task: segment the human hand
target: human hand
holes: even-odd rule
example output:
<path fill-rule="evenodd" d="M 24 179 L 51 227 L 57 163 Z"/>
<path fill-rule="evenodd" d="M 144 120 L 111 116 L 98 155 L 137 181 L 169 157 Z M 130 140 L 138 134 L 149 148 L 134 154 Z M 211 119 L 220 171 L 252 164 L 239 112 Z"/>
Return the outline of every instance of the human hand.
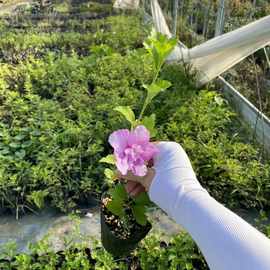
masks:
<path fill-rule="evenodd" d="M 144 177 L 137 176 L 133 174 L 133 173 L 129 171 L 126 175 L 122 175 L 119 171 L 118 174 L 119 178 L 126 180 L 127 180 L 127 182 L 125 186 L 127 192 L 132 196 L 136 196 L 143 192 L 148 191 L 151 184 L 155 175 L 155 170 L 152 168 L 148 168 L 147 173 Z"/>
<path fill-rule="evenodd" d="M 128 193 L 132 196 L 136 196 L 142 192 L 149 191 L 150 187 L 156 176 L 158 177 L 163 174 L 167 175 L 169 177 L 173 176 L 180 180 L 183 185 L 198 184 L 199 183 L 194 172 L 190 161 L 186 153 L 182 147 L 178 143 L 174 142 L 158 142 L 157 145 L 159 151 L 158 155 L 154 158 L 153 163 L 154 167 L 148 168 L 147 174 L 143 177 L 136 176 L 130 172 L 125 175 L 118 174 L 121 179 L 127 180 L 126 189 Z"/>

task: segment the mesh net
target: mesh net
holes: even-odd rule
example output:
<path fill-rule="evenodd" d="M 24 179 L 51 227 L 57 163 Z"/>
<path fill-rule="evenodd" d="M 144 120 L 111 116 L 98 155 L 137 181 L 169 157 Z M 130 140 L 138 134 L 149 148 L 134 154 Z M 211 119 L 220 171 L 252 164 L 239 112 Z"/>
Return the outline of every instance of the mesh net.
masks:
<path fill-rule="evenodd" d="M 198 71 L 198 84 L 204 84 L 212 80 L 238 63 L 248 56 L 252 54 L 256 51 L 270 44 L 270 15 L 236 30 L 217 37 L 207 41 L 195 47 L 188 49 L 181 43 L 177 46 L 168 59 L 168 61 L 182 61 L 189 64 Z M 157 31 L 170 37 L 172 36 L 161 9 L 157 0 L 151 0 L 151 8 L 152 18 L 154 26 Z M 118 2 L 126 2 L 120 7 L 124 9 L 128 2 L 130 2 L 131 6 L 134 0 L 126 0 L 124 1 L 115 1 Z M 137 1 L 138 7 L 139 5 L 139 1 Z"/>

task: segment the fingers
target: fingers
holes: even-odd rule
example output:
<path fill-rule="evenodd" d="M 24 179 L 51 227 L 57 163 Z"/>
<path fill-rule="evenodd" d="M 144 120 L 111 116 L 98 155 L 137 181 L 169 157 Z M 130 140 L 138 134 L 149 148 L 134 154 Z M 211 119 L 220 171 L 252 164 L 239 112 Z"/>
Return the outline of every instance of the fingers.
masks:
<path fill-rule="evenodd" d="M 145 192 L 145 188 L 140 184 L 135 182 L 128 182 L 125 187 L 127 192 L 132 196 L 133 196 L 133 197 L 138 195 L 143 192 Z"/>
<path fill-rule="evenodd" d="M 144 177 L 137 176 L 135 175 L 130 171 L 125 175 L 122 175 L 118 170 L 117 172 L 117 176 L 122 179 L 129 181 L 137 182 L 138 183 L 142 183 L 143 181 L 143 179 Z"/>
<path fill-rule="evenodd" d="M 143 192 L 145 192 L 145 189 L 142 185 L 138 184 L 138 186 L 132 190 L 132 193 L 131 191 L 130 195 L 135 197 L 136 196 Z"/>
<path fill-rule="evenodd" d="M 147 174 L 143 177 L 136 176 L 130 172 L 125 175 L 121 175 L 120 178 L 128 181 L 131 182 L 137 183 L 144 187 L 145 190 L 148 191 L 151 184 L 154 178 L 155 174 L 155 170 L 152 168 L 148 168 Z"/>
<path fill-rule="evenodd" d="M 128 184 L 125 185 L 125 190 L 126 188 L 127 193 L 131 193 L 139 184 L 135 182 L 130 181 L 126 183 Z"/>

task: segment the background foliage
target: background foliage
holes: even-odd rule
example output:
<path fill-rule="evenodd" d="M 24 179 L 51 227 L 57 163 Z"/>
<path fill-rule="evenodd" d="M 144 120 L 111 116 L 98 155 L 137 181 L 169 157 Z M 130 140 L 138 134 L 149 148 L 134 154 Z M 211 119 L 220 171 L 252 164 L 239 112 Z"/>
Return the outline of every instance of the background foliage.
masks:
<path fill-rule="evenodd" d="M 93 31 L 77 32 L 54 32 L 49 35 L 35 26 L 23 32 L 11 31 L 0 41 L 1 54 L 0 73 L 0 113 L 1 117 L 0 144 L 0 181 L 1 209 L 19 213 L 23 210 L 42 207 L 47 204 L 65 211 L 76 208 L 78 204 L 87 203 L 93 196 L 97 198 L 104 180 L 103 166 L 97 161 L 109 152 L 107 141 L 108 136 L 112 131 L 127 125 L 119 114 L 113 111 L 114 107 L 135 104 L 132 109 L 137 113 L 142 104 L 144 93 L 143 84 L 147 84 L 153 75 L 152 64 L 146 52 L 142 47 L 142 43 L 147 33 L 143 31 L 139 17 L 134 15 L 126 16 L 118 16 L 89 22 Z M 200 180 L 213 196 L 230 207 L 269 207 L 269 164 L 262 163 L 259 149 L 246 142 L 248 136 L 242 137 L 238 134 L 239 124 L 223 99 L 217 94 L 208 90 L 198 92 L 192 84 L 192 76 L 188 75 L 178 66 L 168 66 L 163 71 L 162 77 L 172 82 L 173 87 L 165 93 L 160 94 L 148 109 L 157 113 L 159 131 L 156 140 L 166 139 L 178 141 L 185 147 L 192 160 Z"/>

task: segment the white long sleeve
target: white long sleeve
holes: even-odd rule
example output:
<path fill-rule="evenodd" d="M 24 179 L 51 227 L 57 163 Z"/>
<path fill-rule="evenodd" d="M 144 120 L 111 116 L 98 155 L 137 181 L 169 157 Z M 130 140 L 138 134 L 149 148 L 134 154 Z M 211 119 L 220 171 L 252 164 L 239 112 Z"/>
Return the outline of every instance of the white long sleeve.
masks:
<path fill-rule="evenodd" d="M 158 144 L 160 153 L 154 163 L 156 173 L 149 190 L 150 199 L 159 206 L 179 224 L 185 228 L 196 242 L 203 254 L 211 270 L 270 270 L 270 240 L 265 236 L 241 218 L 219 203 L 206 192 L 198 182 L 189 160 L 185 152 L 178 143 L 171 142 L 162 142 Z"/>

